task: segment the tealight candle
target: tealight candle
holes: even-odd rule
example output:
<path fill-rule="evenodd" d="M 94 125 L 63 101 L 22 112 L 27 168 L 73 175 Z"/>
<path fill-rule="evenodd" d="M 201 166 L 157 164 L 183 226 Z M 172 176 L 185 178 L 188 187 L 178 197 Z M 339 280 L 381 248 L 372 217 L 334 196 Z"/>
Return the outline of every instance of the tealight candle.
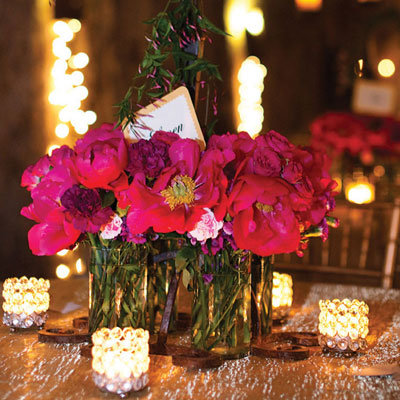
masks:
<path fill-rule="evenodd" d="M 319 344 L 326 349 L 345 352 L 355 352 L 360 349 L 364 349 L 367 345 L 366 338 L 368 334 L 368 314 L 369 310 L 368 305 L 364 302 L 356 299 L 352 301 L 345 299 L 342 301 L 336 299 L 332 301 L 328 300 L 320 300 L 319 305 L 320 309 L 319 322 Z"/>
<path fill-rule="evenodd" d="M 273 271 L 272 305 L 273 311 L 273 319 L 281 319 L 287 316 L 291 307 L 293 299 L 293 290 L 292 288 L 293 284 L 291 275 L 285 274 L 281 274 Z"/>
<path fill-rule="evenodd" d="M 4 299 L 3 306 L 3 323 L 12 328 L 29 328 L 33 326 L 43 326 L 47 318 L 47 311 L 49 307 L 49 295 L 48 291 L 50 286 L 50 281 L 42 278 L 38 279 L 33 277 L 29 279 L 25 276 L 20 278 L 9 278 L 4 281 L 2 294 Z"/>
<path fill-rule="evenodd" d="M 137 391 L 142 389 L 148 384 L 149 354 L 149 348 L 148 344 L 149 338 L 149 332 L 142 329 L 135 329 L 128 327 L 123 329 L 116 327 L 112 329 L 103 328 L 95 332 L 92 336 L 93 347 L 92 350 L 93 361 L 92 359 L 93 378 L 96 385 L 102 390 L 118 394 L 121 396 L 131 391 Z"/>

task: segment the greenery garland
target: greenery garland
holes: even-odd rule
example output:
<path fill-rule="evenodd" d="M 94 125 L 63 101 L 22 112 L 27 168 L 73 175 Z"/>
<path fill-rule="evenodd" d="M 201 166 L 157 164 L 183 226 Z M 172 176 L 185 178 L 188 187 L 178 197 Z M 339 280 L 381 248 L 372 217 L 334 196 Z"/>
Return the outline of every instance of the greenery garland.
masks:
<path fill-rule="evenodd" d="M 139 66 L 137 75 L 133 78 L 133 84 L 127 92 L 123 100 L 118 105 L 118 125 L 124 124 L 123 128 L 130 122 L 135 122 L 135 111 L 132 106 L 132 97 L 135 96 L 137 108 L 141 108 L 140 103 L 145 101 L 145 105 L 155 101 L 178 87 L 183 85 L 189 88 L 193 88 L 196 82 L 196 77 L 203 72 L 205 78 L 201 85 L 208 84 L 214 79 L 222 80 L 217 66 L 204 58 L 197 58 L 197 52 L 200 41 L 205 40 L 211 41 L 209 34 L 211 32 L 225 36 L 225 32 L 218 28 L 202 14 L 193 0 L 169 0 L 164 10 L 155 17 L 144 22 L 152 26 L 151 36 L 145 38 L 149 43 L 142 61 Z"/>

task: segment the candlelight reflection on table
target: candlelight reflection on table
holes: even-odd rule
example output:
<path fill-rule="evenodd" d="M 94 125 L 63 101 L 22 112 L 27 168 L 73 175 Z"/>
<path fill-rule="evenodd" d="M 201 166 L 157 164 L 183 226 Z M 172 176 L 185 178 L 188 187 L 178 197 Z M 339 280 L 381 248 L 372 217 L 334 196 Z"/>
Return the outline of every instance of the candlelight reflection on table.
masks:
<path fill-rule="evenodd" d="M 291 275 L 274 272 L 273 273 L 272 303 L 273 313 L 273 319 L 278 320 L 284 318 L 288 315 L 293 299 L 293 284 Z"/>

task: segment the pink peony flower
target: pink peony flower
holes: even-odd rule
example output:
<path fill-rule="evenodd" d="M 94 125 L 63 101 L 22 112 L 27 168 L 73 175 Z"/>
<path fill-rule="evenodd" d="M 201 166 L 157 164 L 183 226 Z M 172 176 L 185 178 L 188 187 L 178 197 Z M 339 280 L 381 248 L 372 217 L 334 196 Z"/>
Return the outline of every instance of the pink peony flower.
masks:
<path fill-rule="evenodd" d="M 217 237 L 220 230 L 224 225 L 223 221 L 217 221 L 213 212 L 208 208 L 203 209 L 206 211 L 201 217 L 201 220 L 197 222 L 194 229 L 188 233 L 193 237 L 199 242 L 203 242 L 210 238 L 214 239 Z"/>
<path fill-rule="evenodd" d="M 113 239 L 121 233 L 123 220 L 116 214 L 115 213 L 112 219 L 112 220 L 102 227 L 101 228 L 101 232 L 100 236 L 104 239 Z"/>
<path fill-rule="evenodd" d="M 297 250 L 300 240 L 300 231 L 298 222 L 291 204 L 290 195 L 294 189 L 282 179 L 253 175 L 242 175 L 236 183 L 229 198 L 229 214 L 234 217 L 233 222 L 233 230 L 235 242 L 239 248 L 249 250 L 260 256 L 268 256 L 273 254 L 288 253 Z"/>
<path fill-rule="evenodd" d="M 122 198 L 118 198 L 120 208 L 130 207 L 127 218 L 127 224 L 132 234 L 141 234 L 151 227 L 157 232 L 165 233 L 175 231 L 179 233 L 185 233 L 193 229 L 204 213 L 204 208 L 212 208 L 217 220 L 223 219 L 226 211 L 226 193 L 227 181 L 225 176 L 222 172 L 223 158 L 219 150 L 205 150 L 200 160 L 200 147 L 196 141 L 189 139 L 179 139 L 172 144 L 169 150 L 169 155 L 171 162 L 171 166 L 164 169 L 152 187 L 147 186 L 145 177 L 143 173 L 136 174 L 134 180 Z"/>
<path fill-rule="evenodd" d="M 73 246 L 79 238 L 81 231 L 77 229 L 70 223 L 66 220 L 65 215 L 61 208 L 56 208 L 49 212 L 44 221 L 34 225 L 28 233 L 29 246 L 33 254 L 41 256 L 46 255 L 54 255 L 59 251 Z"/>
<path fill-rule="evenodd" d="M 128 179 L 124 171 L 128 164 L 128 151 L 124 136 L 120 129 L 113 130 L 112 124 L 103 124 L 100 129 L 90 131 L 81 139 L 77 141 L 75 146 L 76 158 L 75 163 L 79 181 L 85 186 L 89 188 L 101 188 L 110 190 L 123 188 L 128 186 Z"/>

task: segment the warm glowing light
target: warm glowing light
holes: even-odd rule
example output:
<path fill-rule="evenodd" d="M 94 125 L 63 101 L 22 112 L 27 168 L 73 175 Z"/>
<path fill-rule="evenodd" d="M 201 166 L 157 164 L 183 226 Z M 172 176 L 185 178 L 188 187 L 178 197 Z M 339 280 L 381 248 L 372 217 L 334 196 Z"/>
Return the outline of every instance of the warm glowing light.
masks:
<path fill-rule="evenodd" d="M 104 328 L 93 333 L 92 338 L 93 345 L 92 352 L 93 359 L 92 360 L 93 378 L 95 383 L 100 389 L 119 394 L 140 390 L 148 384 L 149 354 L 149 332 L 142 329 L 135 329 L 128 327 L 123 329 L 116 327 L 112 329 Z"/>
<path fill-rule="evenodd" d="M 65 256 L 68 252 L 68 250 L 67 249 L 63 249 L 56 253 L 58 256 Z"/>
<path fill-rule="evenodd" d="M 78 99 L 81 100 L 83 100 L 87 98 L 88 94 L 88 89 L 84 86 L 78 86 L 73 89 L 73 96 Z"/>
<path fill-rule="evenodd" d="M 70 268 L 67 265 L 63 264 L 59 264 L 56 269 L 56 276 L 60 279 L 65 279 L 69 277 L 71 272 Z"/>
<path fill-rule="evenodd" d="M 86 67 L 89 62 L 89 58 L 87 54 L 83 52 L 81 52 L 72 57 L 70 65 L 73 69 L 81 69 L 85 67 Z"/>
<path fill-rule="evenodd" d="M 77 274 L 81 274 L 84 273 L 85 269 L 85 267 L 83 263 L 81 258 L 79 258 L 76 262 L 75 267 Z"/>
<path fill-rule="evenodd" d="M 90 110 L 85 112 L 85 122 L 89 125 L 91 125 L 95 123 L 97 119 L 97 116 L 95 112 Z"/>
<path fill-rule="evenodd" d="M 374 167 L 373 172 L 375 176 L 380 177 L 384 176 L 386 171 L 385 172 L 385 168 L 381 165 L 378 165 Z"/>
<path fill-rule="evenodd" d="M 50 282 L 42 278 L 38 279 L 33 277 L 29 279 L 25 276 L 19 279 L 17 278 L 9 278 L 4 281 L 2 294 L 4 299 L 3 306 L 4 313 L 3 322 L 8 326 L 23 328 L 27 328 L 34 325 L 39 326 L 43 325 L 47 318 L 45 314 L 49 307 L 49 297 L 48 290 L 50 286 Z"/>
<path fill-rule="evenodd" d="M 240 83 L 239 91 L 240 101 L 238 109 L 240 120 L 238 127 L 238 131 L 246 131 L 253 136 L 261 131 L 264 118 L 264 111 L 261 105 L 262 99 L 262 93 L 264 88 L 263 81 L 267 73 L 267 69 L 262 65 L 257 57 L 249 56 L 242 64 L 238 74 L 238 79 Z"/>
<path fill-rule="evenodd" d="M 84 76 L 82 72 L 78 71 L 74 71 L 71 75 L 72 84 L 75 86 L 78 86 L 82 84 L 84 80 Z"/>
<path fill-rule="evenodd" d="M 258 8 L 253 8 L 253 9 L 249 11 L 246 15 L 245 20 L 245 26 L 247 31 L 252 35 L 257 36 L 261 34 L 263 32 L 264 28 L 264 18 L 262 10 Z"/>
<path fill-rule="evenodd" d="M 69 129 L 67 125 L 65 124 L 58 124 L 55 129 L 55 133 L 57 137 L 61 138 L 65 138 L 67 137 L 69 133 Z"/>
<path fill-rule="evenodd" d="M 79 20 L 75 19 L 71 19 L 68 23 L 68 25 L 70 29 L 73 33 L 76 33 L 80 31 L 81 29 L 81 22 Z"/>
<path fill-rule="evenodd" d="M 53 47 L 53 54 L 57 57 L 62 60 L 68 60 L 71 56 L 71 49 L 66 46 L 62 47 L 58 46 L 57 47 Z"/>
<path fill-rule="evenodd" d="M 273 277 L 272 300 L 272 304 L 273 308 L 277 308 L 282 306 L 287 307 L 291 307 L 292 303 L 293 295 L 292 285 L 293 287 L 292 277 L 288 274 L 284 274 L 273 272 Z"/>
<path fill-rule="evenodd" d="M 389 59 L 383 59 L 379 62 L 378 66 L 378 70 L 379 74 L 383 77 L 388 78 L 394 75 L 396 69 L 395 65 L 393 61 Z"/>
<path fill-rule="evenodd" d="M 56 21 L 53 25 L 53 32 L 59 36 L 63 35 L 65 32 L 70 31 L 70 28 L 66 22 L 59 20 L 60 21 Z"/>
<path fill-rule="evenodd" d="M 321 9 L 322 5 L 322 0 L 295 0 L 297 8 L 300 10 L 305 11 L 317 11 Z"/>
<path fill-rule="evenodd" d="M 355 181 L 347 184 L 345 188 L 345 195 L 347 200 L 353 203 L 360 204 L 367 204 L 373 202 L 375 199 L 375 187 L 371 183 L 359 181 Z"/>
<path fill-rule="evenodd" d="M 320 333 L 319 340 L 321 346 L 334 350 L 341 351 L 356 351 L 366 347 L 366 338 L 369 331 L 368 326 L 369 322 L 368 317 L 369 308 L 364 302 L 356 299 L 352 301 L 345 299 L 342 301 L 336 299 L 332 301 L 328 300 L 320 300 L 319 305 L 320 309 L 319 324 L 318 328 Z"/>
<path fill-rule="evenodd" d="M 47 153 L 50 157 L 52 153 L 55 149 L 56 149 L 60 147 L 59 145 L 50 145 L 47 149 Z"/>
<path fill-rule="evenodd" d="M 76 133 L 80 135 L 84 135 L 88 130 L 88 125 L 84 123 L 81 123 L 74 126 Z"/>
<path fill-rule="evenodd" d="M 232 2 L 231 6 L 229 7 L 227 24 L 228 26 L 228 32 L 233 36 L 238 36 L 242 34 L 246 28 L 246 19 L 243 17 L 246 16 L 248 12 L 248 7 L 243 1 L 241 2 L 235 1 L 237 2 Z"/>

